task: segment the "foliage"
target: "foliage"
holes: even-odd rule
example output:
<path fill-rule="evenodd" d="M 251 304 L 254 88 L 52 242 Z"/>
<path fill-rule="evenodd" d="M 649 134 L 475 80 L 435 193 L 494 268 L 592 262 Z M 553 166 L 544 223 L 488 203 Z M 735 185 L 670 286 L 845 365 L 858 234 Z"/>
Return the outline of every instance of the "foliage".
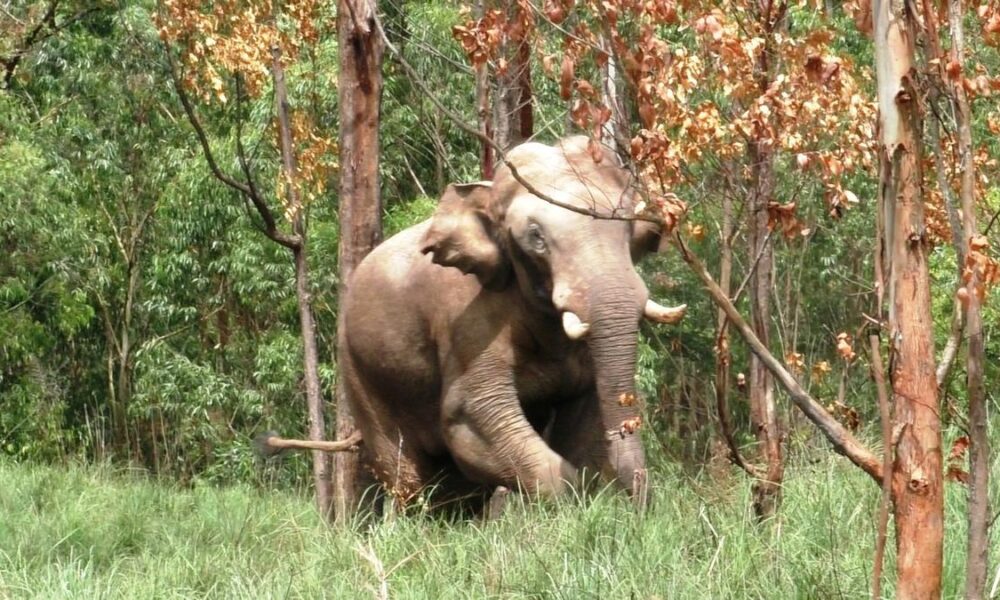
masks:
<path fill-rule="evenodd" d="M 337 58 L 331 2 L 303 2 L 274 25 L 256 2 L 164 2 L 162 14 L 150 0 L 122 3 L 62 2 L 52 27 L 25 51 L 0 99 L 0 418 L 0 452 L 20 461 L 113 458 L 183 482 L 262 482 L 247 442 L 262 429 L 300 436 L 306 428 L 293 271 L 283 251 L 263 239 L 242 201 L 212 180 L 174 94 L 156 20 L 176 9 L 180 22 L 159 24 L 175 47 L 222 169 L 238 174 L 237 125 L 271 206 L 282 208 L 270 82 L 260 75 L 271 60 L 269 42 L 278 40 L 288 65 L 290 97 L 304 169 L 312 174 L 306 206 L 312 292 L 319 330 L 324 393 L 332 399 L 338 275 L 335 165 Z M 522 3 L 512 18 L 534 31 L 535 95 L 539 138 L 547 140 L 576 131 L 595 133 L 606 118 L 598 80 L 605 36 L 612 41 L 624 82 L 639 92 L 628 108 L 635 117 L 627 151 L 688 205 L 683 235 L 714 269 L 719 260 L 718 226 L 723 194 L 742 201 L 749 187 L 745 136 L 760 134 L 777 152 L 774 225 L 776 243 L 775 352 L 800 369 L 799 380 L 825 405 L 844 400 L 866 430 L 878 414 L 863 343 L 852 338 L 855 360 L 846 363 L 838 352 L 838 333 L 855 336 L 872 304 L 876 183 L 868 164 L 871 119 L 870 45 L 857 31 L 849 13 L 789 6 L 790 26 L 772 48 L 773 87 L 753 87 L 763 26 L 743 2 L 663 3 L 553 3 Z M 644 327 L 638 378 L 653 428 L 643 433 L 656 461 L 668 455 L 695 469 L 715 454 L 713 393 L 714 309 L 674 252 L 666 251 L 640 267 L 652 296 L 690 305 L 687 319 L 677 328 Z M 428 217 L 447 182 L 477 179 L 479 144 L 443 117 L 390 57 L 382 108 L 382 176 L 387 236 Z M 498 13 L 476 23 L 451 2 L 381 3 L 388 33 L 445 107 L 475 123 L 473 69 L 461 62 L 469 51 L 486 53 L 471 65 L 502 69 L 490 56 L 491 36 L 505 35 Z M 1000 211 L 996 158 L 1000 154 L 995 107 L 978 77 L 994 82 L 1000 59 L 980 29 L 970 30 L 967 74 L 976 94 L 974 134 L 982 146 L 981 224 Z M 961 276 L 950 245 L 938 244 L 931 255 L 937 340 L 946 337 Z M 987 381 L 1000 377 L 1000 302 L 995 291 L 986 293 Z M 0 32 L 0 56 L 7 57 L 50 5 L 36 0 L 12 13 L 22 24 Z M 124 409 L 129 446 L 114 447 L 112 410 L 122 363 L 129 369 L 131 397 Z M 788 438 L 792 454 L 823 458 L 825 446 L 805 424 L 792 418 Z M 733 342 L 734 412 L 742 440 L 748 439 L 738 377 L 747 371 L 748 350 Z M 944 386 L 950 422 L 965 410 L 960 366 Z M 285 483 L 305 480 L 305 461 L 290 459 L 272 470 Z M 751 268 L 751 257 L 735 257 L 734 282 L 739 285 Z M 700 506 L 690 498 L 672 519 L 690 519 Z M 237 24 L 220 18 L 254 11 L 254 18 Z M 117 350 L 126 331 L 133 349 L 124 357 Z M 995 249 L 1000 224 L 985 236 Z M 980 24 L 993 23 L 995 13 L 984 10 Z M 262 34 L 246 46 L 247 27 Z M 409 535 L 427 535 L 423 521 Z M 720 595 L 748 588 L 720 587 Z"/>
<path fill-rule="evenodd" d="M 760 528 L 746 509 L 750 482 L 715 466 L 693 475 L 680 474 L 675 463 L 657 463 L 655 500 L 647 517 L 638 519 L 621 496 L 607 491 L 588 501 L 568 499 L 557 505 L 514 502 L 498 522 L 449 521 L 420 514 L 338 530 L 327 528 L 315 512 L 304 488 L 297 493 L 240 485 L 220 489 L 203 483 L 187 490 L 106 466 L 57 468 L 0 463 L 0 510 L 7 516 L 0 525 L 0 595 L 13 598 L 197 596 L 260 597 L 354 597 L 376 595 L 383 584 L 392 598 L 576 598 L 601 597 L 682 598 L 796 598 L 808 590 L 809 597 L 862 597 L 868 594 L 872 520 L 878 505 L 878 492 L 857 470 L 828 455 L 810 464 L 797 464 L 788 479 L 781 528 Z M 944 596 L 953 598 L 961 587 L 963 566 L 959 535 L 955 535 L 946 553 Z M 959 532 L 965 527 L 961 487 L 949 484 L 945 527 Z"/>

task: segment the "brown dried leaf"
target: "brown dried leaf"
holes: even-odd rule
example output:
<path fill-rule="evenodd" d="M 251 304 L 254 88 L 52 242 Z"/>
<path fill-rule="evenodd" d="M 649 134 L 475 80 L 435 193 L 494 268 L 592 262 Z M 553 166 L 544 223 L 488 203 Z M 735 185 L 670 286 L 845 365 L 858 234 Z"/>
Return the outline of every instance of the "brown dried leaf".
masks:
<path fill-rule="evenodd" d="M 957 465 L 950 464 L 945 474 L 945 480 L 953 482 L 968 485 L 969 479 L 969 473 Z"/>
<path fill-rule="evenodd" d="M 969 447 L 970 443 L 969 437 L 964 435 L 955 439 L 950 450 L 948 460 L 963 460 Z"/>
<path fill-rule="evenodd" d="M 812 377 L 814 381 L 821 381 L 833 370 L 828 361 L 824 360 L 815 363 L 812 369 Z"/>
<path fill-rule="evenodd" d="M 705 231 L 703 225 L 698 225 L 689 221 L 685 224 L 685 228 L 688 236 L 692 239 L 696 241 L 702 241 L 705 236 Z"/>
<path fill-rule="evenodd" d="M 851 338 L 847 333 L 842 332 L 837 335 L 837 343 L 836 348 L 839 355 L 845 360 L 849 362 L 853 360 L 856 356 L 851 345 Z"/>
<path fill-rule="evenodd" d="M 802 353 L 792 351 L 786 354 L 785 361 L 791 370 L 797 373 L 801 373 L 804 369 L 805 365 Z"/>
<path fill-rule="evenodd" d="M 568 54 L 564 54 L 562 62 L 560 80 L 560 95 L 562 99 L 568 101 L 571 96 L 571 86 L 573 81 L 574 65 L 572 57 Z"/>

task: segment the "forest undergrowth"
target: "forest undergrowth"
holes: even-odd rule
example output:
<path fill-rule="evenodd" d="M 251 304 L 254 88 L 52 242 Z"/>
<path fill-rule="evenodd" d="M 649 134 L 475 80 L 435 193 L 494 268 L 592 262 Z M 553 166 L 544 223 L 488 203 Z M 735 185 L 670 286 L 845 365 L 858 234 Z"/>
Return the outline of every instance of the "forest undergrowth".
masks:
<path fill-rule="evenodd" d="M 0 598 L 553 598 L 855 598 L 868 597 L 879 490 L 845 459 L 823 453 L 818 458 L 792 457 L 779 517 L 759 525 L 749 508 L 750 480 L 718 460 L 693 470 L 661 455 L 655 457 L 655 499 L 647 514 L 637 517 L 623 495 L 608 489 L 585 499 L 571 498 L 548 504 L 515 498 L 499 521 L 451 520 L 419 511 L 389 519 L 357 520 L 348 528 L 329 527 L 317 516 L 309 488 L 287 490 L 264 481 L 222 487 L 209 484 L 184 486 L 111 465 L 48 466 L 0 461 L 0 584 Z M 964 576 L 965 487 L 951 482 L 946 491 L 944 598 L 959 597 Z M 890 540 L 887 571 L 894 569 Z M 884 597 L 894 595 L 890 581 Z"/>

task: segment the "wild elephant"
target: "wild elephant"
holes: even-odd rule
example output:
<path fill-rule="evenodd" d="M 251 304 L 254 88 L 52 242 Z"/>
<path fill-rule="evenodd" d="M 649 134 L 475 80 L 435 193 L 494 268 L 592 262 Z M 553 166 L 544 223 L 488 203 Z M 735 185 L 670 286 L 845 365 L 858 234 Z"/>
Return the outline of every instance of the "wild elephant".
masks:
<path fill-rule="evenodd" d="M 634 393 L 638 327 L 641 317 L 672 323 L 683 315 L 684 307 L 665 308 L 652 301 L 634 266 L 638 258 L 658 247 L 658 227 L 645 221 L 593 218 L 540 199 L 519 182 L 508 167 L 500 167 L 493 182 L 448 186 L 433 217 L 394 236 L 370 253 L 355 270 L 342 305 L 340 369 L 375 476 L 398 498 L 405 500 L 434 484 L 449 495 L 502 486 L 553 496 L 578 480 L 582 469 L 607 475 L 631 490 L 637 473 L 644 476 L 645 459 L 636 428 L 639 412 Z M 508 153 L 519 178 L 551 199 L 605 216 L 631 214 L 634 195 L 629 174 L 609 151 L 596 163 L 587 149 L 587 137 L 573 137 L 556 144 L 524 143 Z"/>

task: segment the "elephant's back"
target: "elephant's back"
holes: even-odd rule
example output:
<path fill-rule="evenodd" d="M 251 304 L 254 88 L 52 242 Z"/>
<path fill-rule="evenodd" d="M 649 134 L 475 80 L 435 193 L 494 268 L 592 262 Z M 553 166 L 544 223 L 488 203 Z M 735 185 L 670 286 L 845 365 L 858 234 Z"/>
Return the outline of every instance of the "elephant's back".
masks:
<path fill-rule="evenodd" d="M 424 257 L 419 250 L 419 243 L 430 224 L 427 220 L 404 230 L 392 236 L 373 249 L 357 266 L 348 285 L 348 297 L 354 296 L 354 289 L 358 289 L 358 294 L 370 293 L 370 288 L 377 285 L 390 285 L 396 287 L 405 285 L 407 277 Z"/>
<path fill-rule="evenodd" d="M 389 316 L 411 316 L 434 320 L 458 310 L 482 288 L 474 276 L 464 275 L 457 269 L 434 264 L 430 256 L 421 252 L 420 245 L 432 221 L 426 220 L 392 236 L 374 249 L 357 267 L 350 280 L 344 304 L 346 313 L 382 312 Z"/>
<path fill-rule="evenodd" d="M 419 242 L 429 223 L 425 221 L 393 236 L 378 246 L 359 263 L 349 280 L 345 297 L 341 299 L 345 329 L 352 347 L 376 344 L 391 350 L 395 346 L 393 339 L 411 339 L 419 333 L 421 317 L 413 298 L 414 275 L 421 270 L 421 263 L 430 261 L 419 250 Z"/>
<path fill-rule="evenodd" d="M 357 400 L 369 405 L 368 409 L 390 421 L 408 440 L 418 440 L 425 451 L 432 452 L 439 449 L 441 443 L 433 407 L 440 394 L 440 371 L 437 361 L 437 348 L 432 338 L 424 301 L 420 297 L 426 268 L 434 266 L 419 250 L 419 243 L 429 223 L 423 222 L 393 236 L 374 249 L 355 269 L 342 302 L 341 332 L 343 347 L 349 354 L 348 360 L 341 363 L 365 397 Z"/>

